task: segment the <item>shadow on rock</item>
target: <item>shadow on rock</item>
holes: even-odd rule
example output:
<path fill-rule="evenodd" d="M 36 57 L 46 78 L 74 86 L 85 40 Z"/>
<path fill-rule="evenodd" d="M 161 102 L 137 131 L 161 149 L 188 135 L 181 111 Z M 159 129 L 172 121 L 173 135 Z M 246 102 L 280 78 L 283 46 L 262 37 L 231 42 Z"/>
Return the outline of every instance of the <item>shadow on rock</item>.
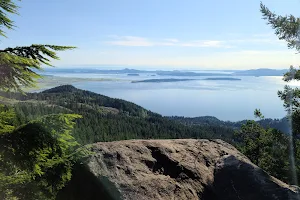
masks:
<path fill-rule="evenodd" d="M 105 177 L 96 177 L 93 173 L 89 171 L 85 165 L 77 165 L 73 171 L 73 176 L 71 180 L 67 185 L 67 186 L 60 191 L 56 199 L 59 200 L 93 200 L 97 199 L 101 200 L 122 200 L 120 193 L 113 183 L 112 183 Z"/>
<path fill-rule="evenodd" d="M 298 199 L 298 193 L 294 192 L 289 188 L 279 184 L 278 182 L 261 169 L 252 164 L 242 161 L 231 155 L 225 158 L 219 163 L 217 165 L 214 172 L 214 182 L 210 185 L 206 187 L 201 198 L 199 199 L 208 200 L 252 200 L 256 199 L 265 200 L 294 200 Z"/>

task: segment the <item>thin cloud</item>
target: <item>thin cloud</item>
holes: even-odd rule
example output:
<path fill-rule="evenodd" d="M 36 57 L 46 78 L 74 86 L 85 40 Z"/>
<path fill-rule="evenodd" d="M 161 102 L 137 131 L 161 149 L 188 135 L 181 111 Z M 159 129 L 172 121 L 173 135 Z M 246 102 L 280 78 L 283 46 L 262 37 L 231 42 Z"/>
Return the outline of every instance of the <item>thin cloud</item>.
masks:
<path fill-rule="evenodd" d="M 233 47 L 227 44 L 223 41 L 213 40 L 205 40 L 185 41 L 180 41 L 177 39 L 173 38 L 169 38 L 156 41 L 151 40 L 147 38 L 131 36 L 121 36 L 111 35 L 110 38 L 115 39 L 110 41 L 106 41 L 106 44 L 120 46 L 131 46 L 135 47 L 139 46 L 141 47 L 162 46 L 171 46 L 192 47 L 201 47 L 222 48 L 230 48 Z"/>

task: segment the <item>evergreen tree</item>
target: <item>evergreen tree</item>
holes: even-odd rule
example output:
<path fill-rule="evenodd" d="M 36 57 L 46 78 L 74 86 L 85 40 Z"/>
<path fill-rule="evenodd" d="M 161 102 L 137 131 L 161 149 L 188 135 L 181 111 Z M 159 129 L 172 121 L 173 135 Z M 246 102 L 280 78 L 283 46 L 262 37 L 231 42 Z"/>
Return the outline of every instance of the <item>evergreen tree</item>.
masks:
<path fill-rule="evenodd" d="M 271 27 L 275 30 L 275 34 L 277 35 L 280 40 L 286 40 L 288 48 L 297 50 L 295 51 L 300 53 L 300 19 L 292 15 L 281 16 L 274 13 L 269 10 L 266 6 L 261 3 L 260 6 L 263 17 Z M 290 157 L 291 171 L 295 172 L 295 166 L 298 166 L 299 163 L 295 163 L 295 157 L 298 151 L 297 148 L 297 141 L 299 137 L 300 131 L 300 103 L 299 99 L 300 95 L 300 91 L 299 88 L 292 88 L 288 86 L 285 86 L 283 91 L 279 91 L 278 95 L 284 102 L 284 106 L 288 112 L 288 116 L 287 116 L 290 121 L 291 130 L 290 133 Z M 284 81 L 289 82 L 293 80 L 300 81 L 300 70 L 295 68 L 294 66 L 291 66 L 289 72 L 286 73 L 283 78 Z M 296 179 L 292 181 L 293 184 L 297 184 L 296 173 L 292 176 Z"/>
<path fill-rule="evenodd" d="M 39 118 L 34 119 L 30 112 L 26 114 L 31 119 L 26 122 L 25 115 L 16 117 L 16 110 L 8 105 L 4 105 L 1 100 L 0 109 L 0 199 L 54 199 L 56 194 L 71 178 L 72 167 L 76 161 L 88 153 L 85 148 L 81 148 L 71 133 L 72 129 L 75 125 L 73 121 L 81 116 L 78 115 L 68 114 L 47 115 L 40 118 L 40 112 L 35 114 L 39 116 Z M 30 46 L 0 49 L 0 91 L 14 91 L 23 92 L 24 87 L 31 87 L 35 85 L 36 79 L 41 76 L 36 72 L 42 69 L 42 65 L 46 65 L 51 66 L 50 59 L 59 59 L 55 51 L 63 51 L 75 48 L 70 46 L 44 45 L 40 45 L 34 44 Z M 15 27 L 14 22 L 7 16 L 10 14 L 17 14 L 18 7 L 13 0 L 0 0 L 0 35 L 7 37 L 3 28 L 12 29 Z"/>
<path fill-rule="evenodd" d="M 288 137 L 283 133 L 275 129 L 268 128 L 266 129 L 261 126 L 261 125 L 254 121 L 248 121 L 246 124 L 242 125 L 241 129 L 235 133 L 235 146 L 254 163 L 266 171 L 273 176 L 285 182 L 292 183 L 293 178 L 291 177 L 289 171 L 288 146 Z"/>
<path fill-rule="evenodd" d="M 35 70 L 42 70 L 41 64 L 51 66 L 50 59 L 59 59 L 55 51 L 62 51 L 76 48 L 75 47 L 67 46 L 48 45 L 42 45 L 34 44 L 30 46 L 9 48 L 0 50 L 0 90 L 10 91 L 13 90 L 23 92 L 22 87 L 31 87 L 35 85 L 35 80 L 41 76 Z M 0 13 L 0 35 L 7 36 L 2 28 L 12 29 L 15 27 L 14 23 L 10 18 L 9 20 L 8 14 L 18 14 L 18 7 L 13 0 L 1 0 L 0 5 L 1 12 Z"/>
<path fill-rule="evenodd" d="M 15 113 L 13 109 L 8 107 L 8 106 L 0 104 L 0 134 L 10 132 L 15 128 L 14 126 L 15 116 L 16 118 Z"/>

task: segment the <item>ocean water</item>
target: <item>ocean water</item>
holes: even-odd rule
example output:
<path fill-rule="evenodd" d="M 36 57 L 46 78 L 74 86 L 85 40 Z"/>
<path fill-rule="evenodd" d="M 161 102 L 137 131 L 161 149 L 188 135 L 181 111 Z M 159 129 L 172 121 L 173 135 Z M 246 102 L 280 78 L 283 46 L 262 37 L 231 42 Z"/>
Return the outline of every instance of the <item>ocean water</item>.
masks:
<path fill-rule="evenodd" d="M 73 84 L 75 87 L 105 95 L 110 97 L 128 100 L 154 112 L 167 116 L 184 116 L 188 117 L 205 116 L 214 116 L 220 119 L 225 120 L 236 121 L 246 119 L 254 119 L 253 113 L 256 108 L 260 108 L 265 118 L 281 118 L 287 115 L 282 105 L 284 103 L 277 97 L 277 91 L 282 89 L 286 83 L 282 81 L 282 77 L 256 77 L 242 76 L 233 78 L 240 78 L 242 81 L 212 80 L 200 80 L 207 77 L 196 77 L 197 80 L 181 82 L 139 83 L 132 83 L 131 80 L 157 79 L 160 78 L 188 78 L 195 79 L 194 77 L 150 76 L 154 74 L 140 74 L 140 76 L 128 76 L 125 74 L 90 74 L 86 73 L 82 74 L 78 73 L 52 73 L 51 75 L 66 77 L 105 78 L 116 78 L 116 81 L 101 81 L 97 82 L 91 81 L 78 82 Z M 297 82 L 292 82 L 291 86 L 297 86 Z"/>

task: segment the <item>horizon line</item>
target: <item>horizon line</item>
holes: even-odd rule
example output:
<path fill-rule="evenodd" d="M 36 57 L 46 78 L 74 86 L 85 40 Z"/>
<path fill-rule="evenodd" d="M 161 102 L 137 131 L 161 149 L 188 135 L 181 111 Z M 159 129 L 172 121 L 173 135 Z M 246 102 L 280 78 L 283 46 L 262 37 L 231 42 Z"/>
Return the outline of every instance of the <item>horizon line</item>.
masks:
<path fill-rule="evenodd" d="M 187 69 L 187 66 L 178 67 L 180 66 L 166 66 L 146 65 L 127 65 L 101 64 L 78 64 L 74 65 L 58 65 L 53 67 L 49 66 L 45 66 L 42 68 L 49 69 L 58 69 L 56 68 L 65 69 L 72 69 L 72 67 L 74 68 L 89 69 L 98 69 L 94 67 L 119 67 L 123 69 L 136 69 L 141 70 L 140 68 L 145 67 L 150 67 L 147 69 L 143 69 L 143 70 L 147 70 L 153 68 L 155 68 L 157 71 L 157 68 L 164 67 L 160 69 L 163 70 L 191 70 L 216 71 L 236 71 L 255 70 L 261 69 L 280 70 L 287 70 L 290 68 L 269 68 L 265 67 L 238 69 L 232 69 L 228 68 L 224 69 L 216 68 L 208 68 L 206 67 L 201 69 L 201 67 L 191 66 L 190 65 Z M 85 68 L 85 66 L 89 66 L 92 67 L 93 65 L 93 68 Z M 121 70 L 119 69 L 114 69 L 117 70 Z M 133 68 L 136 67 L 138 68 Z"/>

